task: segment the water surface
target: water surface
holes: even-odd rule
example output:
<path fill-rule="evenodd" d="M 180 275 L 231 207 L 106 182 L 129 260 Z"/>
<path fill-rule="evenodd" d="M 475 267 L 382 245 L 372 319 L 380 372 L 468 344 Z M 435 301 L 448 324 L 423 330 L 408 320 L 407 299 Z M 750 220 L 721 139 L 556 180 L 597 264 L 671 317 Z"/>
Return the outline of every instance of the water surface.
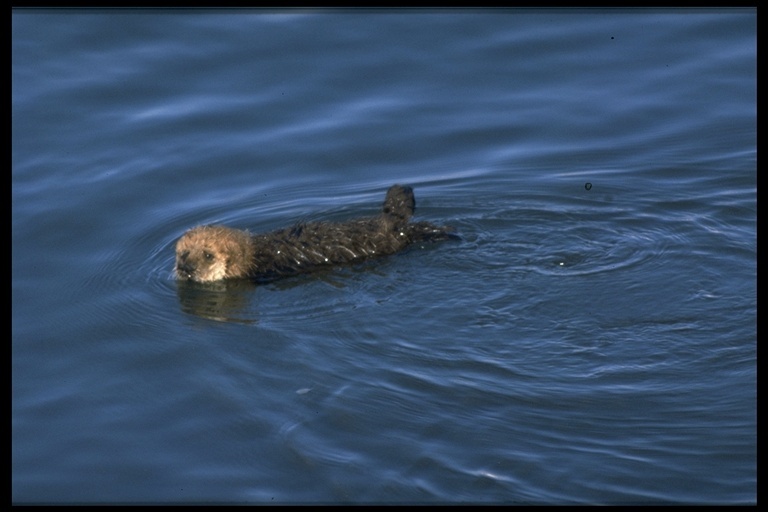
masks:
<path fill-rule="evenodd" d="M 17 503 L 338 503 L 755 503 L 756 495 L 756 18 L 754 9 L 709 10 L 223 11 L 120 11 L 13 10 L 12 20 L 12 500 Z M 410 183 L 417 193 L 417 219 L 456 226 L 461 241 L 419 246 L 391 258 L 259 286 L 241 282 L 200 288 L 175 282 L 172 275 L 174 241 L 190 226 L 215 222 L 262 232 L 302 220 L 341 220 L 375 213 L 392 183 Z"/>

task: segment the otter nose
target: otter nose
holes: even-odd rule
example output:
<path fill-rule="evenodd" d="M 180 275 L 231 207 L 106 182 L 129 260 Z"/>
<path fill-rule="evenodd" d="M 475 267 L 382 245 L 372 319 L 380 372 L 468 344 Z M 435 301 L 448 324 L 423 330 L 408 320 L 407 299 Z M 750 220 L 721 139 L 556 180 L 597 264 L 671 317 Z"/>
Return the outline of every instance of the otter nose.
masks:
<path fill-rule="evenodd" d="M 178 273 L 185 275 L 189 278 L 193 275 L 196 270 L 196 266 L 192 264 L 187 261 L 187 255 L 185 254 L 180 256 L 177 262 L 176 268 Z"/>
<path fill-rule="evenodd" d="M 191 275 L 196 269 L 196 267 L 187 263 L 180 263 L 177 265 L 177 269 L 181 272 L 185 274 Z"/>

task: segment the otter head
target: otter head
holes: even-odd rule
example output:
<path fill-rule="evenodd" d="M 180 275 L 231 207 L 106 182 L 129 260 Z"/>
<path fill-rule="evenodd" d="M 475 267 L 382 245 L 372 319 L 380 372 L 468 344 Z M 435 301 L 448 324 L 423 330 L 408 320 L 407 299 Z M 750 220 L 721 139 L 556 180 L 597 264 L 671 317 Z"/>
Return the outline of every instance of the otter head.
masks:
<path fill-rule="evenodd" d="M 176 258 L 175 271 L 178 278 L 200 282 L 207 282 L 230 278 L 238 278 L 247 277 L 251 265 L 252 255 L 251 236 L 246 232 L 220 226 L 200 226 L 190 229 L 176 242 Z"/>

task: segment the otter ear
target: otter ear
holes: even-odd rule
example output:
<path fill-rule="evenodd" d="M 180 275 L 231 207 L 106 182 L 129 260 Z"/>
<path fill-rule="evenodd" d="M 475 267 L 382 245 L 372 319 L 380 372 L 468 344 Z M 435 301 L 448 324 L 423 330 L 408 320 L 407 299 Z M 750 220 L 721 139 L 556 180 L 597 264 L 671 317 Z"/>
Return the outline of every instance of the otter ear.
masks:
<path fill-rule="evenodd" d="M 247 251 L 242 242 L 235 237 L 228 238 L 224 247 L 223 256 L 227 275 L 232 276 L 237 276 L 244 275 L 247 269 L 241 268 L 242 262 L 247 260 Z"/>

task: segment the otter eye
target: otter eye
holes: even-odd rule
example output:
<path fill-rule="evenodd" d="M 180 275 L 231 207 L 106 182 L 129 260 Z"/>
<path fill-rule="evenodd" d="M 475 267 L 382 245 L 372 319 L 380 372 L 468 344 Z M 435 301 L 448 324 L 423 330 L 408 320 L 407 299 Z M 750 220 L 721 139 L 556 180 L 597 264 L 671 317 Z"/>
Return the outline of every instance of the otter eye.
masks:
<path fill-rule="evenodd" d="M 204 258 L 205 256 L 206 260 L 212 260 L 214 259 L 214 255 L 212 253 L 205 251 L 204 254 Z"/>

